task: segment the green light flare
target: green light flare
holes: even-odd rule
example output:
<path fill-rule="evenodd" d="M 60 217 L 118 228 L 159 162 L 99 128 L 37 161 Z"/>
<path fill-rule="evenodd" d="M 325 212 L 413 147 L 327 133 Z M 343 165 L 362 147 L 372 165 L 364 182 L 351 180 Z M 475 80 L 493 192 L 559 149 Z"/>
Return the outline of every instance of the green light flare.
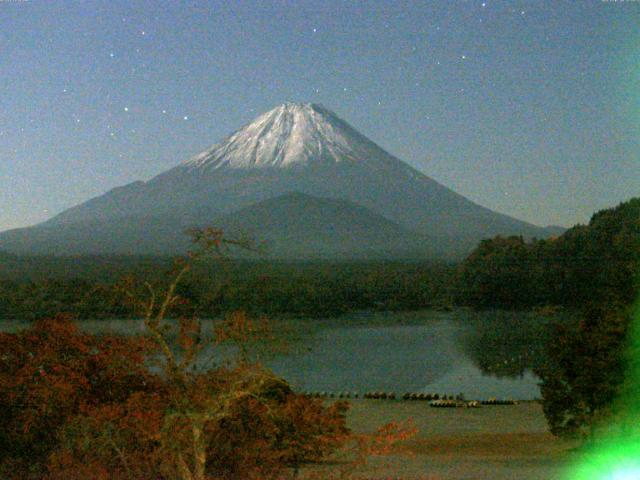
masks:
<path fill-rule="evenodd" d="M 585 447 L 576 462 L 568 467 L 564 480 L 640 480 L 640 298 L 635 305 L 633 318 L 629 328 L 626 375 L 626 382 L 620 397 L 615 401 L 612 409 L 614 413 L 612 421 L 598 436 L 591 445 Z"/>
<path fill-rule="evenodd" d="M 640 441 L 636 439 L 620 440 L 610 439 L 596 444 L 582 455 L 577 465 L 569 469 L 566 480 L 640 480 Z"/>

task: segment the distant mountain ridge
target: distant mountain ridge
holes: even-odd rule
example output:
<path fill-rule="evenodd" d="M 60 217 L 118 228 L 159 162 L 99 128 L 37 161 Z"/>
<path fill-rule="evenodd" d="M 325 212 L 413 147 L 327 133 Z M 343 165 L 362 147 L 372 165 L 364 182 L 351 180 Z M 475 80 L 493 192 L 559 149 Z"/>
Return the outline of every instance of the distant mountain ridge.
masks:
<path fill-rule="evenodd" d="M 430 251 L 428 238 L 417 234 L 363 207 L 347 201 L 314 197 L 299 193 L 291 193 L 263 201 L 221 218 L 215 223 L 226 230 L 232 236 L 246 234 L 252 238 L 259 238 L 266 242 L 268 254 L 279 258 L 296 257 L 309 257 L 312 251 L 314 258 L 420 258 L 437 252 Z M 308 229 L 310 224 L 318 226 L 313 229 Z"/>
<path fill-rule="evenodd" d="M 368 225 L 369 232 L 359 229 L 362 238 L 387 238 L 389 252 L 405 251 L 402 244 L 413 243 L 418 238 L 424 239 L 423 256 L 459 256 L 467 252 L 481 239 L 499 234 L 547 237 L 549 231 L 480 206 L 447 188 L 388 153 L 329 110 L 319 105 L 287 103 L 267 112 L 207 150 L 146 182 L 136 182 L 117 188 L 70 209 L 35 227 L 0 234 L 0 249 L 24 253 L 43 253 L 65 249 L 72 253 L 86 250 L 82 244 L 93 244 L 97 250 L 91 253 L 153 253 L 146 250 L 151 245 L 156 250 L 171 250 L 180 243 L 175 238 L 184 227 L 211 224 L 216 221 L 241 224 L 241 217 L 260 210 L 262 217 L 253 216 L 254 222 L 263 226 L 254 229 L 257 236 L 271 229 L 265 224 L 270 221 L 286 230 L 281 221 L 282 211 L 270 213 L 264 205 L 279 209 L 283 201 L 259 204 L 295 192 L 301 195 L 288 198 L 289 209 L 304 211 L 305 205 L 315 205 L 316 215 L 307 218 L 306 230 L 327 241 L 325 225 L 338 213 L 328 200 L 348 202 L 352 213 L 360 219 L 353 224 Z M 320 254 L 318 242 L 306 242 L 310 250 L 298 249 L 292 235 L 289 251 L 302 258 Z M 342 255 L 360 257 L 362 246 L 342 236 L 346 248 L 336 250 L 336 244 L 329 251 L 343 251 Z M 391 230 L 390 224 L 396 225 L 396 234 L 390 238 L 385 237 Z M 371 214 L 381 217 L 388 223 L 371 221 Z M 98 231 L 103 238 L 88 238 Z M 244 210 L 253 205 L 257 210 Z"/>
<path fill-rule="evenodd" d="M 169 216 L 125 217 L 116 223 L 86 222 L 75 224 L 71 228 L 44 227 L 37 229 L 20 229 L 6 232 L 3 243 L 18 245 L 28 243 L 29 249 L 13 248 L 20 253 L 45 252 L 62 256 L 70 251 L 83 255 L 96 255 L 106 253 L 169 255 L 185 252 L 190 246 L 189 239 L 185 232 L 189 227 L 214 225 L 225 230 L 230 237 L 249 237 L 265 243 L 264 255 L 273 258 L 343 259 L 372 258 L 422 258 L 429 249 L 428 239 L 410 231 L 361 206 L 342 200 L 318 198 L 299 193 L 289 193 L 251 205 L 231 214 L 214 218 L 209 222 L 198 223 L 194 220 Z M 310 230 L 309 224 L 316 226 Z"/>

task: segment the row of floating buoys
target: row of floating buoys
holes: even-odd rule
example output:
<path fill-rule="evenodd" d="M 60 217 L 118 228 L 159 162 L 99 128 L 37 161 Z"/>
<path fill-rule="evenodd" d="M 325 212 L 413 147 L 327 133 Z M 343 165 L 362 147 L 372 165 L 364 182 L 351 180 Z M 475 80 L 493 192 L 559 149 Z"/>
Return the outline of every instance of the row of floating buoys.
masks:
<path fill-rule="evenodd" d="M 442 407 L 446 408 L 457 407 L 477 408 L 483 405 L 515 405 L 519 403 L 511 399 L 504 399 L 490 398 L 486 400 L 476 401 L 465 401 L 463 395 L 457 395 L 457 396 L 433 393 L 415 393 L 408 392 L 398 398 L 407 401 L 429 401 L 432 407 Z M 339 392 L 332 392 L 321 391 L 317 392 L 304 392 L 303 395 L 313 398 L 326 398 L 355 399 L 359 398 L 381 400 L 396 400 L 397 397 L 395 392 L 366 392 L 362 396 L 357 392 L 351 392 L 347 391 Z"/>
<path fill-rule="evenodd" d="M 511 399 L 503 399 L 491 398 L 486 400 L 482 400 L 480 403 L 483 405 L 515 405 L 518 403 L 517 402 Z"/>
<path fill-rule="evenodd" d="M 462 402 L 454 401 L 456 400 L 443 399 L 439 399 L 441 400 L 434 400 L 430 401 L 429 405 L 430 407 L 445 408 L 454 408 L 460 406 L 461 406 Z"/>
<path fill-rule="evenodd" d="M 454 395 L 449 395 L 443 394 L 441 395 L 437 393 L 414 393 L 408 392 L 403 395 L 403 400 L 421 401 L 444 400 L 454 400 Z"/>
<path fill-rule="evenodd" d="M 356 399 L 360 397 L 359 392 L 329 392 L 322 391 L 318 392 L 304 392 L 303 395 L 308 397 L 315 398 L 352 398 Z"/>
<path fill-rule="evenodd" d="M 363 397 L 363 398 L 368 399 L 384 399 L 395 400 L 396 396 L 395 392 L 366 392 Z"/>
<path fill-rule="evenodd" d="M 481 404 L 479 401 L 471 401 L 467 402 L 460 400 L 454 400 L 447 399 L 443 400 L 434 400 L 429 403 L 429 407 L 442 408 L 480 408 Z"/>
<path fill-rule="evenodd" d="M 444 400 L 462 400 L 462 395 L 457 396 L 433 393 L 405 393 L 401 398 L 394 392 L 370 391 L 364 393 L 362 396 L 357 392 L 351 392 L 347 391 L 343 392 L 330 392 L 324 391 L 312 392 L 308 391 L 303 393 L 304 396 L 315 398 L 352 398 L 356 399 L 360 398 L 369 399 L 395 400 L 399 398 L 403 400 L 420 400 L 427 401 L 443 399 Z"/>

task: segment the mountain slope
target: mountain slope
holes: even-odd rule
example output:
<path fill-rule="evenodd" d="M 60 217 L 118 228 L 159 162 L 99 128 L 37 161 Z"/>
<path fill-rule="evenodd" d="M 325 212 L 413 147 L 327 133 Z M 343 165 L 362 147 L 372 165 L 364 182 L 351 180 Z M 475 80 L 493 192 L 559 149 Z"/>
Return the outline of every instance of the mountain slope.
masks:
<path fill-rule="evenodd" d="M 204 152 L 147 182 L 137 182 L 115 189 L 68 210 L 29 231 L 24 238 L 28 244 L 33 237 L 45 249 L 45 235 L 63 236 L 67 233 L 53 231 L 86 228 L 87 223 L 106 233 L 105 246 L 130 241 L 116 236 L 120 223 L 148 222 L 149 218 L 163 218 L 164 225 L 174 221 L 174 229 L 187 224 L 202 224 L 260 202 L 291 192 L 298 192 L 317 197 L 346 200 L 366 208 L 419 235 L 427 235 L 440 247 L 450 253 L 464 254 L 481 239 L 499 234 L 545 237 L 546 230 L 479 206 L 428 177 L 390 154 L 358 132 L 332 112 L 318 105 L 288 103 L 264 114 Z M 167 228 L 158 230 L 154 227 L 147 230 L 148 243 L 164 243 Z M 11 249 L 3 246 L 13 234 L 0 234 L 0 248 Z M 77 250 L 76 244 L 69 244 L 71 254 Z"/>
<path fill-rule="evenodd" d="M 422 237 L 404 228 L 365 208 L 347 201 L 313 197 L 305 194 L 291 193 L 257 203 L 221 218 L 215 224 L 220 225 L 232 235 L 246 233 L 251 237 L 267 241 L 267 251 L 273 256 L 283 258 L 399 258 L 422 258 L 433 255 L 432 246 L 426 237 Z"/>
<path fill-rule="evenodd" d="M 381 156 L 378 147 L 333 113 L 319 105 L 287 103 L 260 116 L 251 123 L 228 137 L 221 144 L 217 144 L 184 164 L 189 169 L 206 169 L 233 168 L 237 169 L 256 168 L 284 168 L 322 164 L 329 165 L 348 161 L 359 162 L 377 162 Z"/>
<path fill-rule="evenodd" d="M 48 227 L 14 230 L 3 235 L 1 248 L 20 253 L 43 253 L 64 254 L 70 251 L 81 254 L 174 254 L 186 251 L 190 245 L 185 230 L 199 226 L 214 225 L 224 229 L 230 237 L 247 236 L 266 244 L 265 257 L 293 259 L 332 258 L 422 258 L 435 255 L 428 239 L 415 234 L 365 208 L 343 200 L 325 199 L 297 193 L 291 193 L 254 204 L 231 214 L 199 222 L 173 216 L 123 217 L 117 222 L 84 221 L 76 223 L 70 228 Z"/>

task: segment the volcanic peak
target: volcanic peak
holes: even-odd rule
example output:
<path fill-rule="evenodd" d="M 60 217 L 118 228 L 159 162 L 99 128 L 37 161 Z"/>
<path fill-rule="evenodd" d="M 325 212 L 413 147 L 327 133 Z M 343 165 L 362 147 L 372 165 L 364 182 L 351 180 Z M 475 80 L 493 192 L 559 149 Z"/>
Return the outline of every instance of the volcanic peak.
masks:
<path fill-rule="evenodd" d="M 211 147 L 183 164 L 185 168 L 211 169 L 228 168 L 239 169 L 262 168 L 286 168 L 314 163 L 332 164 L 346 161 L 361 162 L 366 160 L 373 161 L 378 157 L 385 157 L 389 155 L 332 112 L 321 105 L 308 103 L 285 103 L 261 115 L 226 138 L 222 142 Z"/>

